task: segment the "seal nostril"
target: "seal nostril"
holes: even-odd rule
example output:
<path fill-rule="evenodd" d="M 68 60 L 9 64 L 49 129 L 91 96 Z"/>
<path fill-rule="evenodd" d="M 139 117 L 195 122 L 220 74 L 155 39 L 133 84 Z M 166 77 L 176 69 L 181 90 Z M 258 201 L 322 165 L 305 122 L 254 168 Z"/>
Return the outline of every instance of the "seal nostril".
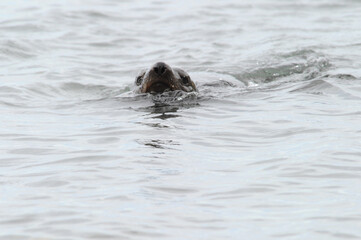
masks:
<path fill-rule="evenodd" d="M 162 75 L 166 72 L 167 68 L 165 64 L 163 63 L 157 63 L 153 68 L 153 70 L 156 74 L 161 75 Z"/>

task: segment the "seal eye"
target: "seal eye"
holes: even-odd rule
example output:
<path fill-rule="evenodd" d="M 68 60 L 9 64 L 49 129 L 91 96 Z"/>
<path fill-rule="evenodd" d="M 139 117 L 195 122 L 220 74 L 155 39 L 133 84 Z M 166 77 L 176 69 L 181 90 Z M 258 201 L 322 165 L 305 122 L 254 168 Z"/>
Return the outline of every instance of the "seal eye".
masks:
<path fill-rule="evenodd" d="M 189 78 L 186 76 L 182 77 L 181 76 L 182 82 L 182 83 L 186 85 L 189 84 Z"/>
<path fill-rule="evenodd" d="M 142 83 L 142 79 L 143 80 L 141 76 L 138 76 L 136 79 L 136 85 L 138 86 Z"/>

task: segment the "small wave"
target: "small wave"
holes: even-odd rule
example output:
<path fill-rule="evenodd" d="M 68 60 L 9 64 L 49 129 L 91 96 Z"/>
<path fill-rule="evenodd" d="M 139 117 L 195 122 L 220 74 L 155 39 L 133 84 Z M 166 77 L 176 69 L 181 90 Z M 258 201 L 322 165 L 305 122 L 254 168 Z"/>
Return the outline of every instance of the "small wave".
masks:
<path fill-rule="evenodd" d="M 24 107 L 24 105 L 20 103 L 26 101 L 26 99 L 23 95 L 23 91 L 21 89 L 14 87 L 4 86 L 0 86 L 0 104 L 9 107 L 16 107 L 16 108 L 20 107 Z"/>
<path fill-rule="evenodd" d="M 97 85 L 87 84 L 83 84 L 72 82 L 67 82 L 69 83 L 62 84 L 60 87 L 62 94 L 71 97 L 75 97 L 79 99 L 88 100 L 100 99 L 105 98 L 109 98 L 117 96 L 123 93 L 131 91 L 130 90 L 130 88 L 126 86 L 124 87 L 115 86 Z"/>
<path fill-rule="evenodd" d="M 321 54 L 309 49 L 302 50 L 294 51 L 291 52 L 279 54 L 269 57 L 270 59 L 263 62 L 258 62 L 257 65 L 261 65 L 261 67 L 252 67 L 252 69 L 239 73 L 232 73 L 233 76 L 241 81 L 246 83 L 248 86 L 255 82 L 256 83 L 268 83 L 283 78 L 288 77 L 288 78 L 292 77 L 295 81 L 304 80 L 308 80 L 316 78 L 318 76 L 330 66 L 330 62 L 326 57 Z"/>
<path fill-rule="evenodd" d="M 166 92 L 165 92 L 161 94 L 152 95 L 152 99 L 155 104 L 159 106 L 164 105 L 169 105 L 178 104 L 180 103 L 184 105 L 188 103 L 192 105 L 196 99 L 197 101 L 198 93 L 196 92 L 185 92 L 177 90 L 178 91 Z"/>
<path fill-rule="evenodd" d="M 356 80 L 357 78 L 351 74 L 344 74 L 341 73 L 337 74 L 327 74 L 322 77 L 327 78 L 332 78 L 344 80 Z"/>
<path fill-rule="evenodd" d="M 290 91 L 291 92 L 300 92 L 317 95 L 337 95 L 344 98 L 349 99 L 355 99 L 359 100 L 360 98 L 356 96 L 355 96 L 343 89 L 337 86 L 336 84 L 326 80 L 327 79 L 316 79 L 309 82 L 305 82 L 304 85 Z"/>
<path fill-rule="evenodd" d="M 187 108 L 191 108 L 199 105 L 200 97 L 200 92 L 185 92 L 176 90 L 178 91 L 166 92 L 162 93 L 153 95 L 154 94 L 146 93 L 140 94 L 132 92 L 127 92 L 120 95 L 116 98 L 121 104 L 123 106 L 127 106 L 132 109 L 136 111 L 144 112 L 148 112 L 156 115 L 152 117 L 165 119 L 168 118 L 178 117 L 180 115 L 174 113 L 180 109 Z"/>
<path fill-rule="evenodd" d="M 23 41 L 17 40 L 8 40 L 4 41 L 1 41 L 0 44 L 1 45 L 0 50 L 0 57 L 5 59 L 9 59 L 13 58 L 22 59 L 31 58 L 36 56 L 36 54 L 34 50 L 36 48 L 33 44 L 28 41 L 24 40 Z"/>
<path fill-rule="evenodd" d="M 28 108 L 26 107 L 47 106 L 55 106 L 67 103 L 79 103 L 87 101 L 106 99 L 113 98 L 123 93 L 132 91 L 126 86 L 121 87 L 117 86 L 96 85 L 88 84 L 82 84 L 73 82 L 70 82 L 58 85 L 54 85 L 39 83 L 29 85 L 12 87 L 8 86 L 0 86 L 0 103 L 8 106 L 21 107 Z M 51 100 L 52 104 L 48 105 Z"/>
<path fill-rule="evenodd" d="M 22 32 L 20 33 L 29 32 L 39 32 L 47 30 L 44 27 L 37 24 L 31 23 L 27 23 L 25 22 L 30 20 L 29 19 L 25 19 L 18 23 L 16 22 L 3 22 L 3 24 L 0 28 L 0 30 L 10 32 Z"/>

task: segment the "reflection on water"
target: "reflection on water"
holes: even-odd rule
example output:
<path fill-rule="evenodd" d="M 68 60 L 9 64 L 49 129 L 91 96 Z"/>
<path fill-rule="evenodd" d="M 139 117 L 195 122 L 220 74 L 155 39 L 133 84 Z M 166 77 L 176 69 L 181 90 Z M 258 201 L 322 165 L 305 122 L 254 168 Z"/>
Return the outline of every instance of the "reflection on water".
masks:
<path fill-rule="evenodd" d="M 153 112 L 151 113 L 156 113 L 160 114 L 152 117 L 155 118 L 156 118 L 164 120 L 171 118 L 181 117 L 179 116 L 181 115 L 173 114 L 169 114 L 169 112 L 176 112 L 177 109 L 173 109 L 175 108 L 171 109 L 165 109 L 167 111 L 164 111 L 164 109 L 161 110 L 160 109 Z M 165 107 L 161 107 L 163 108 Z"/>
<path fill-rule="evenodd" d="M 360 109 L 361 84 L 359 11 L 361 6 L 357 1 L 298 2 L 242 1 L 97 1 L 43 1 L 41 5 L 31 1 L 1 1 L 0 28 L 0 183 L 0 239 L 249 239 L 323 239 L 360 239 L 361 202 L 359 190 L 361 146 Z M 198 92 L 188 93 L 178 91 L 155 95 L 134 93 L 133 79 L 140 70 L 161 60 L 186 70 L 197 85 Z"/>
<path fill-rule="evenodd" d="M 154 139 L 150 139 L 152 140 L 140 141 L 138 142 L 147 146 L 162 149 L 172 149 L 171 146 L 174 145 L 180 145 L 172 140 L 168 140 Z"/>

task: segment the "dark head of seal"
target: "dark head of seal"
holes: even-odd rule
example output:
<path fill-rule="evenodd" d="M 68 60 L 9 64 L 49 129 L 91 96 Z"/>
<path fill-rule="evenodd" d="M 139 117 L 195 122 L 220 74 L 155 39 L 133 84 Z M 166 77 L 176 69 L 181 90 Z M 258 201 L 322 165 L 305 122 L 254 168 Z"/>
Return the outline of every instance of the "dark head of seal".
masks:
<path fill-rule="evenodd" d="M 168 65 L 162 62 L 155 63 L 149 70 L 142 70 L 136 78 L 135 83 L 139 88 L 139 93 L 162 93 L 166 91 L 170 91 L 181 90 L 187 92 L 197 91 L 196 87 L 194 83 L 186 72 L 181 69 L 177 68 L 172 68 Z"/>

